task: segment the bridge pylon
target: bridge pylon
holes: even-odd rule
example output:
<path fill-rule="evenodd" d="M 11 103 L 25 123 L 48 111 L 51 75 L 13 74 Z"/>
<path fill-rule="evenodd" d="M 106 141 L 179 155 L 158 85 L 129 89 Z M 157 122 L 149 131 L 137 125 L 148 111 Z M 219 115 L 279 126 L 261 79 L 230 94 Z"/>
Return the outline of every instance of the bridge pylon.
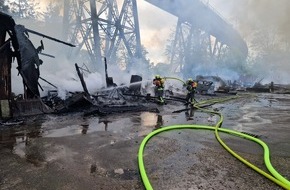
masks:
<path fill-rule="evenodd" d="M 176 72 L 184 72 L 182 71 L 190 72 L 197 67 L 205 67 L 210 64 L 215 62 L 222 63 L 222 62 L 239 64 L 244 63 L 248 55 L 248 48 L 246 43 L 237 31 L 215 10 L 209 4 L 199 0 L 172 0 L 168 1 L 162 0 L 144 0 L 149 3 L 177 17 L 178 21 L 176 28 L 175 37 L 171 45 L 169 54 L 171 54 L 170 61 L 173 67 L 172 70 Z"/>
<path fill-rule="evenodd" d="M 90 62 L 97 68 L 104 68 L 103 57 L 106 57 L 108 64 L 117 64 L 121 67 L 129 68 L 133 63 L 134 58 L 142 58 L 141 47 L 141 43 L 138 17 L 137 4 L 136 0 L 64 0 L 64 9 L 63 34 L 69 42 L 77 45 L 77 48 L 74 48 L 70 55 L 79 55 L 81 50 L 84 49 L 88 52 L 88 57 L 90 58 Z"/>

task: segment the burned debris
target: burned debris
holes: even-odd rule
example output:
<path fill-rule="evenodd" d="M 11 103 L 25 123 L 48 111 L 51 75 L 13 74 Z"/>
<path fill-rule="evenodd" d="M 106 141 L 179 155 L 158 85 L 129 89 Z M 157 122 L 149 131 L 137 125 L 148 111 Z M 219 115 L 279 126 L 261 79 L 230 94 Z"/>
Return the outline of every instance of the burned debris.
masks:
<path fill-rule="evenodd" d="M 216 95 L 216 93 L 236 94 L 238 92 L 245 92 L 266 93 L 290 93 L 286 90 L 288 89 L 287 85 L 275 84 L 271 82 L 267 84 L 262 84 L 263 78 L 259 80 L 256 81 L 258 82 L 252 82 L 252 84 L 249 84 L 242 80 L 242 79 L 233 81 L 229 80 L 225 81 L 221 77 L 215 76 L 204 76 L 198 75 L 196 78 L 197 83 L 198 81 L 197 93 L 205 95 Z"/>
<path fill-rule="evenodd" d="M 8 119 L 12 117 L 25 116 L 47 113 L 60 113 L 76 111 L 84 111 L 85 116 L 96 114 L 103 115 L 114 113 L 132 112 L 141 111 L 159 112 L 156 104 L 149 104 L 154 103 L 157 97 L 152 96 L 146 89 L 142 87 L 143 79 L 141 75 L 131 75 L 130 84 L 117 86 L 112 77 L 108 75 L 107 59 L 104 58 L 105 77 L 106 87 L 101 88 L 94 94 L 90 94 L 83 76 L 84 70 L 75 62 L 75 68 L 84 91 L 78 92 L 67 92 L 67 98 L 61 99 L 58 94 L 57 87 L 42 77 L 39 69 L 43 62 L 39 57 L 38 54 L 54 58 L 54 56 L 44 53 L 44 45 L 42 39 L 37 49 L 29 39 L 29 34 L 37 35 L 74 48 L 74 45 L 26 28 L 25 26 L 16 24 L 12 17 L 6 14 L 0 12 L 0 25 L 1 23 L 0 35 L 0 108 L 1 118 Z M 216 76 L 202 76 L 196 76 L 197 84 L 196 93 L 202 95 L 216 95 L 216 93 L 236 94 L 240 90 L 253 92 L 273 92 L 284 88 L 271 82 L 269 85 L 262 85 L 260 80 L 251 86 L 244 86 L 241 81 L 237 82 L 225 81 L 220 77 Z M 23 81 L 24 93 L 16 96 L 12 93 L 11 84 L 11 73 L 12 63 L 14 59 L 17 61 L 17 69 Z M 165 101 L 178 101 L 185 104 L 185 98 L 179 94 L 174 92 L 179 90 L 172 88 L 165 89 Z M 49 90 L 46 96 L 40 97 L 39 87 L 42 90 L 39 79 L 47 83 L 55 88 L 55 90 Z"/>
<path fill-rule="evenodd" d="M 62 41 L 56 39 L 34 31 L 26 28 L 22 25 L 17 25 L 11 16 L 0 12 L 0 23 L 1 27 L 0 32 L 0 59 L 1 57 L 0 65 L 1 71 L 0 75 L 1 83 L 0 91 L 1 107 L 1 118 L 8 118 L 14 116 L 29 115 L 53 112 L 48 106 L 43 103 L 40 97 L 39 87 L 42 88 L 39 83 L 40 74 L 39 67 L 43 62 L 38 55 L 44 48 L 43 43 L 36 49 L 29 39 L 29 33 L 31 33 L 45 37 L 58 42 L 62 42 Z M 24 91 L 23 96 L 14 97 L 11 91 L 11 64 L 15 58 L 17 61 L 17 69 L 23 81 Z M 64 42 L 67 45 L 74 46 Z"/>
<path fill-rule="evenodd" d="M 1 81 L 0 92 L 1 118 L 8 119 L 12 117 L 25 116 L 47 113 L 60 113 L 72 111 L 80 111 L 90 107 L 93 110 L 98 110 L 98 114 L 106 114 L 114 112 L 137 111 L 144 111 L 146 110 L 159 111 L 155 109 L 149 109 L 139 104 L 127 104 L 126 101 L 131 99 L 122 94 L 140 94 L 142 77 L 135 75 L 132 76 L 131 81 L 132 85 L 119 87 L 113 82 L 113 78 L 108 76 L 106 59 L 105 58 L 106 89 L 102 89 L 95 95 L 90 95 L 85 83 L 81 69 L 77 64 L 74 64 L 83 88 L 83 92 L 69 92 L 65 101 L 58 97 L 57 90 L 49 90 L 47 96 L 40 97 L 39 88 L 43 89 L 39 83 L 39 78 L 56 88 L 53 84 L 41 77 L 39 68 L 43 63 L 38 54 L 55 57 L 51 55 L 43 53 L 44 45 L 41 40 L 40 46 L 36 48 L 29 39 L 29 33 L 31 33 L 70 46 L 75 46 L 71 44 L 26 28 L 22 25 L 17 25 L 11 16 L 0 12 L 0 22 L 1 26 L 0 35 L 0 67 L 1 71 L 0 76 Z M 17 61 L 17 68 L 19 73 L 23 80 L 24 90 L 24 94 L 15 96 L 12 92 L 11 87 L 11 64 L 15 58 Z M 132 84 L 135 82 L 139 82 L 139 84 Z M 91 111 L 91 115 L 94 111 Z"/>

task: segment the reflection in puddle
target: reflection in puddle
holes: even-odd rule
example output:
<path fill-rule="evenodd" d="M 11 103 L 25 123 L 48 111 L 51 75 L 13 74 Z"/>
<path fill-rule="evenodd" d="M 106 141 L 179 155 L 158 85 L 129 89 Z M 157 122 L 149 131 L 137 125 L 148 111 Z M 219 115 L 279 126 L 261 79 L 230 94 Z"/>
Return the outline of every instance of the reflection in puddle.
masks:
<path fill-rule="evenodd" d="M 70 136 L 78 134 L 81 134 L 82 132 L 82 126 L 78 125 L 71 125 L 73 126 L 68 126 L 64 128 L 50 130 L 45 133 L 48 133 L 43 136 L 45 137 L 59 137 Z"/>
<path fill-rule="evenodd" d="M 163 126 L 163 122 L 164 122 L 161 115 L 158 115 L 157 118 L 157 122 L 155 126 L 155 129 L 161 128 Z"/>
<path fill-rule="evenodd" d="M 155 127 L 159 125 L 158 122 L 158 118 L 162 120 L 162 124 L 163 126 L 163 122 L 161 114 L 159 117 L 156 113 L 147 112 L 143 112 L 145 113 L 141 113 L 140 117 L 141 119 L 139 126 L 140 127 L 138 132 L 138 136 L 145 136 L 152 131 Z"/>
<path fill-rule="evenodd" d="M 27 126 L 11 126 L 8 128 L 2 129 L 0 132 L 0 148 L 3 147 L 8 148 L 11 152 L 16 154 L 23 158 L 25 158 L 28 162 L 32 163 L 37 166 L 41 165 L 45 160 L 45 155 L 42 143 L 35 143 L 34 141 L 38 138 L 43 136 L 43 132 L 41 128 L 41 124 L 37 122 L 33 124 L 35 125 Z"/>
<path fill-rule="evenodd" d="M 99 123 L 103 123 L 104 125 L 104 130 L 107 131 L 108 131 L 108 123 L 112 123 L 112 122 L 106 119 L 101 119 L 100 118 Z"/>
<path fill-rule="evenodd" d="M 47 129 L 44 135 L 42 136 L 47 137 L 60 137 L 71 136 L 80 134 L 84 135 L 92 133 L 98 131 L 108 131 L 108 123 L 110 123 L 110 121 L 106 120 L 98 120 L 100 119 L 95 117 L 93 118 L 88 118 L 87 120 L 77 121 L 75 121 L 81 124 L 69 125 L 66 126 L 64 123 L 63 126 L 61 128 L 53 129 Z M 45 122 L 43 126 L 47 125 L 46 124 Z"/>
<path fill-rule="evenodd" d="M 193 107 L 190 107 L 189 111 L 188 108 L 185 112 L 185 116 L 187 120 L 187 121 L 192 120 L 193 120 L 194 116 L 194 114 Z"/>
<path fill-rule="evenodd" d="M 32 121 L 32 123 L 21 126 L 5 128 L 0 129 L 0 148 L 8 148 L 15 154 L 16 154 L 30 162 L 36 165 L 47 162 L 51 154 L 46 155 L 46 141 L 39 138 L 39 137 L 46 138 L 59 138 L 72 136 L 76 136 L 76 138 L 100 131 L 107 131 L 113 133 L 117 133 L 122 136 L 123 139 L 133 139 L 140 136 L 144 136 L 151 132 L 155 129 L 164 126 L 164 120 L 169 121 L 174 121 L 169 114 L 164 116 L 148 112 L 144 112 L 131 115 L 122 115 L 114 117 L 90 117 L 84 118 L 81 116 L 76 116 L 72 115 L 68 116 L 57 116 L 49 115 L 39 121 Z M 111 141 L 111 145 L 117 142 Z"/>
<path fill-rule="evenodd" d="M 244 130 L 249 131 L 258 129 L 259 127 L 272 126 L 273 122 L 274 119 L 275 121 L 275 117 L 280 117 L 279 113 L 281 113 L 281 107 L 285 103 L 281 104 L 278 99 L 282 95 L 279 95 L 275 94 L 275 99 L 272 94 L 268 95 L 264 94 L 266 95 L 261 95 L 253 102 L 247 103 L 241 107 L 239 108 L 241 112 L 241 116 L 240 117 L 236 122 L 237 123 L 234 128 L 235 130 L 246 131 Z M 283 95 L 284 98 L 281 98 L 285 101 L 288 99 Z M 286 108 L 289 109 L 289 107 Z"/>
<path fill-rule="evenodd" d="M 82 126 L 82 130 L 81 133 L 83 134 L 87 134 L 87 133 L 89 126 L 90 125 L 84 124 L 80 125 Z"/>
<path fill-rule="evenodd" d="M 145 113 L 141 113 L 140 118 L 141 116 L 141 126 L 147 127 L 151 127 L 156 125 L 157 117 L 159 117 L 155 114 L 157 113 L 143 112 Z"/>

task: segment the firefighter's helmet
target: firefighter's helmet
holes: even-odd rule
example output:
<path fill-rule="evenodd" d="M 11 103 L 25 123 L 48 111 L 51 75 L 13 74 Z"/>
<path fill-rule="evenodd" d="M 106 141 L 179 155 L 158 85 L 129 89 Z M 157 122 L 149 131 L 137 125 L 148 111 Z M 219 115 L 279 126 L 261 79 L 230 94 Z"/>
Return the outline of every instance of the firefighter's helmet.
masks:
<path fill-rule="evenodd" d="M 160 79 L 161 78 L 160 75 L 155 75 L 155 79 Z"/>

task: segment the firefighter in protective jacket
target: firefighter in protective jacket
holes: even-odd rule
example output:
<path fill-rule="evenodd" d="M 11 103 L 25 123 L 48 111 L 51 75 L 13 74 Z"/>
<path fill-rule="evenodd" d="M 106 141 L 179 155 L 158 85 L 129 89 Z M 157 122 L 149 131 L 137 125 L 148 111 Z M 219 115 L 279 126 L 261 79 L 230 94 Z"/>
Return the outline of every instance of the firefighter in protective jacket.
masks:
<path fill-rule="evenodd" d="M 197 82 L 192 80 L 192 78 L 189 78 L 186 82 L 186 88 L 188 92 L 186 98 L 187 104 L 194 104 L 196 101 L 194 97 L 195 97 L 195 94 L 197 86 Z"/>
<path fill-rule="evenodd" d="M 155 90 L 154 88 L 155 94 L 155 96 L 159 98 L 158 99 L 159 103 L 163 104 L 165 103 L 163 98 L 164 90 L 164 85 L 165 79 L 160 77 L 160 75 L 156 75 L 154 79 L 153 78 L 153 83 L 155 86 Z"/>

